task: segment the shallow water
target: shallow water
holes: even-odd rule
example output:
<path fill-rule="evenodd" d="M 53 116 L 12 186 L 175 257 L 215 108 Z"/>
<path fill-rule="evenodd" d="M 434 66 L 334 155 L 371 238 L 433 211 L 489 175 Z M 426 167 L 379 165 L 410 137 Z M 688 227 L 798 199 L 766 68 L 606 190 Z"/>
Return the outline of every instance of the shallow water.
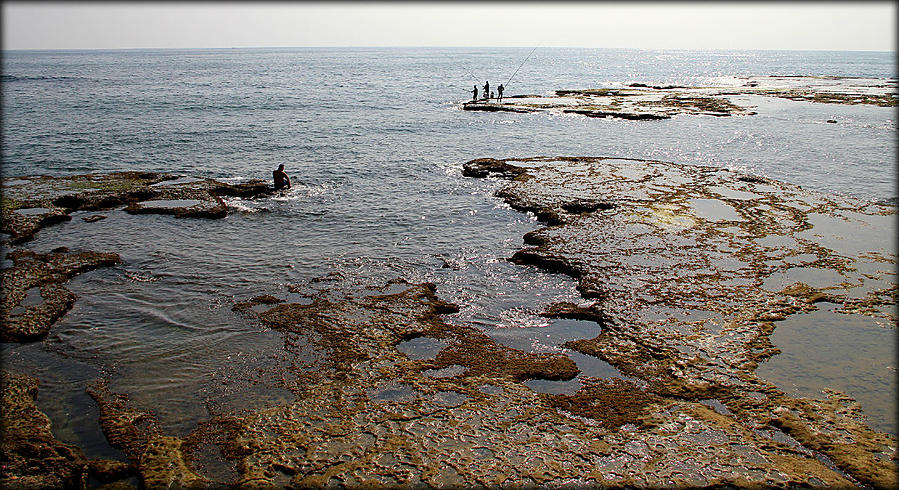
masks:
<path fill-rule="evenodd" d="M 821 302 L 818 311 L 793 316 L 777 323 L 770 340 L 783 351 L 761 364 L 756 371 L 759 376 L 775 384 L 794 396 L 821 399 L 825 388 L 838 390 L 856 399 L 868 417 L 869 424 L 876 430 L 897 434 L 896 405 L 897 393 L 895 326 L 885 325 L 883 321 L 856 314 L 832 314 L 835 305 Z"/>
<path fill-rule="evenodd" d="M 573 279 L 509 263 L 506 259 L 522 245 L 522 235 L 539 227 L 533 216 L 517 212 L 492 197 L 499 181 L 462 178 L 460 165 L 471 158 L 547 155 L 595 155 L 666 160 L 744 170 L 820 190 L 876 200 L 895 198 L 896 110 L 869 106 L 823 105 L 746 96 L 759 115 L 743 118 L 678 117 L 665 121 L 629 121 L 543 114 L 473 113 L 459 109 L 473 83 L 502 83 L 531 49 L 350 48 L 338 49 L 144 50 L 3 53 L 3 176 L 145 170 L 185 175 L 169 185 L 207 177 L 236 181 L 271 177 L 271 169 L 284 162 L 294 188 L 268 200 L 229 199 L 238 212 L 218 221 L 108 211 L 104 221 L 89 224 L 78 218 L 43 230 L 23 246 L 44 253 L 58 246 L 121 253 L 123 264 L 79 275 L 67 285 L 80 299 L 40 344 L 1 346 L 5 367 L 33 373 L 42 379 L 40 405 L 51 415 L 58 438 L 83 445 L 91 456 L 111 452 L 96 427 L 73 417 L 97 409 L 82 390 L 101 373 L 112 374 L 111 390 L 126 392 L 139 407 L 156 410 L 164 429 L 181 435 L 214 412 L 277 403 L 288 394 L 255 372 L 260 367 L 274 371 L 285 348 L 283 336 L 230 309 L 234 303 L 265 293 L 297 301 L 287 286 L 369 289 L 396 277 L 437 283 L 438 296 L 463 308 L 449 320 L 477 325 L 501 343 L 533 351 L 561 351 L 562 341 L 596 336 L 597 325 L 552 323 L 535 314 L 552 301 L 579 301 Z M 507 96 L 621 83 L 710 84 L 731 75 L 796 73 L 884 77 L 894 75 L 894 59 L 890 53 L 721 52 L 553 49 L 539 48 L 507 87 Z M 604 377 L 616 375 L 599 360 L 575 359 L 586 375 Z M 307 342 L 309 363 L 321 357 Z"/>

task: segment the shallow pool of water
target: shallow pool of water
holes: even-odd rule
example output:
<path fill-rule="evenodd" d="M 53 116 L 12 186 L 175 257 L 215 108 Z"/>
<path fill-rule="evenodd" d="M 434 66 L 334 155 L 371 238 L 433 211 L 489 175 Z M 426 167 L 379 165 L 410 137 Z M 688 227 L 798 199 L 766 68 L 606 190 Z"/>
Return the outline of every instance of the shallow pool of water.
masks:
<path fill-rule="evenodd" d="M 757 374 L 794 396 L 822 399 L 825 387 L 838 390 L 856 399 L 861 405 L 873 428 L 897 435 L 895 404 L 897 393 L 897 355 L 895 326 L 885 326 L 870 317 L 856 314 L 839 314 L 832 311 L 838 306 L 828 303 L 819 303 L 819 309 L 810 313 L 794 315 L 776 323 L 776 329 L 770 338 L 773 344 L 783 351 L 759 365 Z"/>

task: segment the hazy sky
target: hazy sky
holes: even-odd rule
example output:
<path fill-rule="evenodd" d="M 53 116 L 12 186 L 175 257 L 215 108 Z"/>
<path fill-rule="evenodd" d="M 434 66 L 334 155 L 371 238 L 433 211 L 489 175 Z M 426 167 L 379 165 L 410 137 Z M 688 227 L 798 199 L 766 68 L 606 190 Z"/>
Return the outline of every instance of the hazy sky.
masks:
<path fill-rule="evenodd" d="M 322 3 L 300 2 L 249 3 L 103 2 L 97 3 L 3 2 L 3 49 L 264 47 L 325 46 L 558 46 L 614 48 L 892 50 L 896 44 L 896 2 L 801 2 L 795 3 L 735 2 L 579 2 L 575 3 L 523 2 L 475 3 L 464 2 L 412 3 L 406 2 Z"/>

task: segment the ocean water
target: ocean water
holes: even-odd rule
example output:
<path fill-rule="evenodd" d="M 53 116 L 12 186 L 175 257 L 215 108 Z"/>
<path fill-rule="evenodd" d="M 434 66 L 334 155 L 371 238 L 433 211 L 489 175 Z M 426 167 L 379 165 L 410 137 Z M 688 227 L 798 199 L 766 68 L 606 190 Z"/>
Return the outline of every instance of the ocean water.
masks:
<path fill-rule="evenodd" d="M 664 121 L 625 121 L 554 115 L 462 112 L 473 86 L 506 84 L 505 96 L 632 83 L 694 85 L 720 84 L 734 76 L 777 75 L 897 76 L 894 52 L 666 51 L 539 48 L 520 48 L 369 48 L 62 51 L 3 52 L 3 176 L 145 170 L 237 181 L 270 177 L 272 169 L 283 162 L 295 186 L 287 196 L 261 201 L 231 201 L 239 210 L 223 220 L 188 220 L 110 212 L 101 223 L 84 223 L 77 213 L 71 222 L 45 229 L 24 246 L 43 253 L 59 246 L 121 253 L 124 264 L 79 275 L 67 285 L 80 299 L 42 343 L 2 346 L 4 365 L 38 375 L 42 381 L 39 402 L 52 418 L 58 437 L 84 446 L 89 455 L 117 455 L 99 436 L 94 405 L 83 391 L 86 384 L 101 375 L 111 375 L 111 390 L 127 393 L 137 405 L 154 408 L 165 430 L 183 435 L 216 410 L 266 406 L 290 395 L 241 383 L 261 366 L 276 366 L 284 339 L 231 309 L 233 303 L 261 294 L 288 295 L 288 285 L 315 287 L 314 279 L 332 275 L 341 287 L 371 288 L 395 277 L 436 283 L 440 297 L 464 307 L 451 320 L 478 325 L 501 341 L 542 351 L 561 349 L 539 332 L 549 323 L 534 314 L 551 301 L 579 299 L 571 279 L 508 263 L 505 259 L 522 245 L 522 235 L 540 224 L 491 197 L 500 182 L 461 177 L 461 165 L 472 158 L 571 155 L 647 158 L 739 169 L 823 191 L 879 201 L 896 199 L 896 110 L 889 108 L 816 104 L 758 97 L 745 98 L 759 113 L 745 118 L 679 117 Z"/>

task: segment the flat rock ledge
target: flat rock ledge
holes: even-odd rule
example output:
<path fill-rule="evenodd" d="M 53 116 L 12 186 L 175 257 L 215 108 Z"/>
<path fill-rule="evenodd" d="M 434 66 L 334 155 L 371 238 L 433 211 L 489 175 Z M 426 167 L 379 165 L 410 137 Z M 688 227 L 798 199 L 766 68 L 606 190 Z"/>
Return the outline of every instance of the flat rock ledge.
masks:
<path fill-rule="evenodd" d="M 779 351 L 768 339 L 780 319 L 817 310 L 821 301 L 838 305 L 834 313 L 873 316 L 872 329 L 896 324 L 895 243 L 889 233 L 883 233 L 898 212 L 895 206 L 815 193 L 781 182 L 728 170 L 647 160 L 568 156 L 473 160 L 463 165 L 465 176 L 496 176 L 510 181 L 495 194 L 515 209 L 534 213 L 546 226 L 524 236 L 525 246 L 509 260 L 573 276 L 587 304 L 552 304 L 544 314 L 549 317 L 593 320 L 603 327 L 598 337 L 567 342 L 566 347 L 606 361 L 624 374 L 647 383 L 645 391 L 663 399 L 706 401 L 714 405 L 721 420 L 770 437 L 786 432 L 795 442 L 796 453 L 820 458 L 861 484 L 890 489 L 897 485 L 897 437 L 870 429 L 858 403 L 843 393 L 826 389 L 823 399 L 796 398 L 754 374 L 757 366 Z M 803 271 L 834 277 L 811 285 L 791 278 Z"/>
<path fill-rule="evenodd" d="M 39 340 L 47 335 L 54 323 L 71 309 L 76 298 L 74 294 L 62 285 L 72 277 L 93 269 L 115 265 L 122 261 L 118 254 L 87 251 L 74 253 L 65 248 L 59 248 L 50 253 L 42 254 L 27 250 L 10 251 L 6 256 L 13 261 L 14 266 L 0 270 L 0 286 L 2 293 L 0 300 L 0 338 L 3 342 L 25 342 Z"/>
<path fill-rule="evenodd" d="M 755 76 L 733 78 L 731 83 L 712 87 L 667 85 L 663 86 L 635 82 L 621 87 L 572 90 L 557 90 L 554 95 L 516 95 L 505 97 L 502 102 L 482 99 L 463 103 L 462 109 L 468 111 L 507 112 L 524 113 L 544 111 L 580 115 L 597 118 L 613 118 L 631 120 L 651 120 L 668 119 L 676 115 L 701 115 L 721 117 L 755 115 L 754 111 L 731 102 L 728 97 L 737 96 L 756 95 L 819 103 L 829 103 L 857 105 L 861 104 L 895 108 L 899 103 L 896 87 L 896 79 L 802 76 Z"/>
<path fill-rule="evenodd" d="M 853 482 L 809 454 L 753 431 L 697 401 L 657 395 L 630 379 L 584 379 L 584 387 L 570 396 L 536 393 L 522 382 L 531 379 L 571 379 L 578 371 L 573 362 L 561 353 L 533 354 L 499 345 L 477 328 L 449 323 L 441 316 L 458 311 L 456 306 L 439 300 L 432 284 L 412 284 L 396 278 L 374 293 L 350 294 L 345 290 L 309 291 L 307 304 L 296 304 L 268 294 L 235 303 L 234 308 L 286 334 L 286 341 L 297 349 L 299 365 L 259 376 L 272 380 L 280 379 L 297 397 L 292 401 L 266 409 L 216 415 L 185 436 L 173 436 L 162 431 L 150 407 L 138 407 L 101 380 L 88 390 L 100 407 L 100 424 L 110 443 L 127 454 L 145 487 L 230 487 L 251 488 L 390 487 L 395 488 L 548 487 L 795 486 L 849 486 Z M 411 355 L 404 345 L 416 341 L 437 346 L 429 355 Z"/>
<path fill-rule="evenodd" d="M 8 242 L 14 244 L 22 243 L 32 238 L 37 231 L 46 226 L 70 220 L 72 212 L 106 210 L 123 207 L 126 212 L 137 214 L 147 213 L 199 218 L 223 218 L 230 211 L 222 197 L 230 196 L 246 198 L 273 194 L 274 190 L 266 181 L 256 180 L 240 184 L 229 184 L 210 179 L 187 178 L 175 175 L 147 172 L 118 172 L 102 174 L 88 174 L 62 177 L 40 176 L 12 177 L 2 179 L 2 196 L 0 210 L 2 217 L 1 232 L 9 235 Z"/>

